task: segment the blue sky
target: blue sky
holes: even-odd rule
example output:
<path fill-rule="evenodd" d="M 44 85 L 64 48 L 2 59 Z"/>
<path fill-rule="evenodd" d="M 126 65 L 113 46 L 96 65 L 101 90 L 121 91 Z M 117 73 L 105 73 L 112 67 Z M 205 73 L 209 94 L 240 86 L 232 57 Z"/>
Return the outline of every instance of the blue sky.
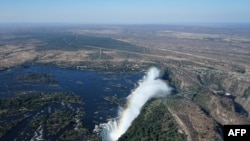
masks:
<path fill-rule="evenodd" d="M 97 24 L 157 24 L 180 23 L 250 23 L 250 0 L 0 0 L 0 23 L 21 23 L 25 22 L 38 23 L 74 23 Z"/>

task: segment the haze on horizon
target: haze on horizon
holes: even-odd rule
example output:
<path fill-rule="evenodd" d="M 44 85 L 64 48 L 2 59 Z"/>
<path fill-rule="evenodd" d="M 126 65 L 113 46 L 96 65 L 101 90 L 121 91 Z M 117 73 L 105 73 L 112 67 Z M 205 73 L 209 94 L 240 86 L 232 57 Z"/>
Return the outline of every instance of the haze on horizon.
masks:
<path fill-rule="evenodd" d="M 250 23 L 250 0 L 244 0 L 231 1 L 225 0 L 211 0 L 207 1 L 193 0 L 186 1 L 178 0 L 158 0 L 156 1 L 150 0 L 80 0 L 68 1 L 70 0 L 26 0 L 22 1 L 18 0 L 2 0 L 0 3 L 0 23 L 70 23 L 93 24 L 162 24 L 183 23 L 181 24 L 190 23 Z"/>

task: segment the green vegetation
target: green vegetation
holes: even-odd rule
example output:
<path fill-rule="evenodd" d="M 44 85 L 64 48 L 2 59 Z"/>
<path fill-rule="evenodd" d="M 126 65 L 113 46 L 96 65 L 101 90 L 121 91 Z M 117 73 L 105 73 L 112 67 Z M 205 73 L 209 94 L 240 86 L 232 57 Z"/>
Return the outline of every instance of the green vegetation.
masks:
<path fill-rule="evenodd" d="M 59 138 L 60 141 L 80 141 L 84 140 L 95 141 L 101 141 L 100 137 L 98 137 L 92 134 L 90 134 L 88 130 L 83 128 L 76 131 L 77 130 L 68 130 L 63 133 Z"/>
<path fill-rule="evenodd" d="M 15 126 L 20 123 L 25 119 L 23 118 L 19 118 L 19 119 L 8 121 L 10 122 L 1 122 L 0 125 L 0 138 L 3 136 Z"/>
<path fill-rule="evenodd" d="M 121 106 L 125 105 L 124 104 L 124 100 L 118 98 L 117 95 L 113 95 L 115 96 L 104 96 L 104 99 L 109 102 L 109 103 L 114 104 Z"/>
<path fill-rule="evenodd" d="M 36 93 L 32 94 L 20 95 L 10 98 L 0 99 L 0 139 L 6 135 L 7 133 L 20 124 L 25 125 L 22 132 L 26 132 L 32 135 L 35 131 L 36 133 L 38 128 L 43 127 L 40 129 L 46 130 L 47 133 L 46 138 L 51 139 L 58 139 L 60 136 L 60 140 L 69 140 L 73 141 L 83 139 L 90 139 L 94 138 L 99 139 L 96 136 L 88 132 L 88 130 L 84 128 L 82 124 L 82 120 L 85 114 L 83 108 L 83 102 L 80 97 L 75 95 L 71 93 L 61 92 L 55 92 L 53 93 Z M 22 133 L 16 138 L 21 139 L 28 139 L 26 135 Z M 52 111 L 53 105 L 58 105 Z M 27 125 L 24 124 L 27 123 Z"/>
<path fill-rule="evenodd" d="M 243 96 L 244 98 L 248 98 L 250 94 L 250 87 L 248 87 L 244 92 Z"/>
<path fill-rule="evenodd" d="M 160 140 L 177 141 L 181 140 L 185 140 L 185 135 L 181 133 L 178 132 L 178 127 L 170 112 L 168 110 L 166 104 L 164 104 L 162 100 L 154 100 L 150 102 L 143 108 L 143 109 L 141 113 L 138 117 L 133 123 L 133 124 L 129 129 L 119 140 L 122 141 L 142 141 L 153 140 L 155 141 Z"/>
<path fill-rule="evenodd" d="M 197 103 L 204 111 L 204 112 L 209 113 L 210 109 L 208 107 L 208 101 L 210 100 L 210 96 L 201 92 L 200 92 L 194 96 L 193 101 Z"/>
<path fill-rule="evenodd" d="M 42 115 L 38 117 L 28 124 L 29 127 L 33 129 L 35 129 L 33 131 L 35 131 L 36 127 L 37 128 L 41 125 L 45 125 L 45 124 L 47 117 L 46 115 Z"/>
<path fill-rule="evenodd" d="M 73 115 L 74 113 L 67 111 L 57 111 L 59 112 L 55 112 L 48 117 L 48 119 L 46 123 L 47 129 L 50 134 L 51 132 L 51 135 L 55 135 L 61 130 L 59 129 L 63 129 L 71 123 L 73 122 L 74 115 Z"/>
<path fill-rule="evenodd" d="M 55 83 L 57 82 L 55 78 L 52 74 L 48 73 L 28 73 L 20 75 L 15 79 L 22 82 L 38 83 Z"/>
<path fill-rule="evenodd" d="M 170 86 L 174 88 L 180 88 L 181 82 L 179 79 L 177 79 L 171 69 L 167 68 L 166 70 L 165 68 L 163 79 L 169 80 L 168 81 Z"/>
<path fill-rule="evenodd" d="M 245 67 L 240 65 L 233 64 L 232 66 L 232 70 L 235 72 L 242 73 L 243 75 L 246 71 Z"/>
<path fill-rule="evenodd" d="M 225 93 L 225 88 L 221 85 L 223 84 L 223 80 L 222 76 L 212 73 L 209 73 L 205 75 L 204 76 L 206 83 L 208 86 L 214 84 L 217 86 L 219 91 L 224 91 Z"/>
<path fill-rule="evenodd" d="M 3 112 L 6 114 L 1 114 L 0 117 L 5 116 L 11 116 L 13 112 L 14 113 L 21 113 L 18 111 L 23 111 L 23 110 L 27 111 L 36 110 L 40 108 L 41 108 L 47 104 L 56 103 L 66 102 L 71 103 L 83 104 L 83 103 L 79 96 L 76 96 L 71 93 L 61 92 L 57 93 L 46 93 L 48 94 L 39 93 L 23 95 L 19 95 L 15 97 L 6 99 L 0 99 L 0 107 L 1 113 Z"/>

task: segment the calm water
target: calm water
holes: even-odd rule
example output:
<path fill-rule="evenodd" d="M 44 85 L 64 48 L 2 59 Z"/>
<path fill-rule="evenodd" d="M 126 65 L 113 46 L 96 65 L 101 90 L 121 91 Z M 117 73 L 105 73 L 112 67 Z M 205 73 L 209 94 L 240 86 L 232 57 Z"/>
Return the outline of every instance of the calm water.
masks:
<path fill-rule="evenodd" d="M 61 68 L 50 66 L 34 65 L 24 67 L 13 68 L 6 70 L 0 72 L 0 98 L 8 97 L 13 96 L 16 94 L 33 92 L 37 91 L 40 92 L 44 92 L 63 91 L 72 92 L 78 95 L 83 99 L 84 103 L 84 107 L 86 114 L 83 120 L 85 127 L 91 130 L 93 129 L 95 124 L 101 123 L 105 122 L 107 118 L 111 117 L 115 117 L 117 113 L 117 105 L 111 104 L 104 100 L 103 96 L 111 96 L 116 95 L 120 98 L 125 98 L 131 91 L 135 86 L 139 79 L 142 79 L 143 73 L 126 74 L 110 73 L 105 73 L 93 71 L 85 71 Z M 17 77 L 28 73 L 47 73 L 51 74 L 57 82 L 55 83 L 34 83 L 18 81 Z"/>

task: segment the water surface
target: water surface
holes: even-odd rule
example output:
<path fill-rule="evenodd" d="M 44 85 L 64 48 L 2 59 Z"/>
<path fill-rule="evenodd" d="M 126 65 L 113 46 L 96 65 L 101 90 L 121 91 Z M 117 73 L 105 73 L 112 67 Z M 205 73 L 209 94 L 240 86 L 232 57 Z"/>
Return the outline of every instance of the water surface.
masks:
<path fill-rule="evenodd" d="M 37 92 L 56 92 L 61 91 L 72 92 L 78 95 L 83 99 L 84 103 L 84 107 L 86 114 L 85 118 L 83 119 L 85 127 L 91 130 L 93 129 L 95 124 L 101 123 L 105 122 L 107 118 L 116 117 L 117 105 L 111 104 L 105 100 L 104 101 L 104 96 L 110 96 L 117 95 L 118 98 L 124 98 L 129 95 L 131 91 L 135 86 L 138 80 L 142 78 L 143 73 L 107 73 L 94 71 L 80 70 L 69 69 L 56 67 L 52 66 L 34 65 L 28 65 L 30 66 L 11 68 L 0 72 L 0 98 L 4 98 L 13 96 L 17 94 L 21 94 Z M 38 82 L 33 83 L 29 81 L 24 79 L 20 79 L 22 75 L 29 74 L 43 74 L 45 73 L 49 74 L 50 79 L 56 80 L 51 82 L 50 81 Z"/>

